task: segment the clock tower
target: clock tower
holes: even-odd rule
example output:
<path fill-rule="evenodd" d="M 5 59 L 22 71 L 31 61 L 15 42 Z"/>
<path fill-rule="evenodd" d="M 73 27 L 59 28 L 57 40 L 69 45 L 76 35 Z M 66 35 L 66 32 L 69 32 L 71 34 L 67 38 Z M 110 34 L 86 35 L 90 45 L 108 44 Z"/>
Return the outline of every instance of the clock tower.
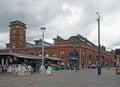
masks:
<path fill-rule="evenodd" d="M 25 24 L 18 20 L 14 21 L 9 23 L 11 24 L 9 25 L 10 29 L 10 47 L 11 49 L 20 48 L 25 48 L 26 46 L 26 24 Z"/>

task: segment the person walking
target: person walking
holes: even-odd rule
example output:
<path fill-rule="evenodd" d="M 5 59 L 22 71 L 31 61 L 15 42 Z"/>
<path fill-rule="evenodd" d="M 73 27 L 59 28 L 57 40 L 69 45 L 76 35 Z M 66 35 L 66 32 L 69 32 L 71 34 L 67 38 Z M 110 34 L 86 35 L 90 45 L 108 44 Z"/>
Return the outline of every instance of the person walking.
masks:
<path fill-rule="evenodd" d="M 52 76 L 52 67 L 50 66 L 48 66 L 47 70 L 47 74 L 48 76 Z"/>

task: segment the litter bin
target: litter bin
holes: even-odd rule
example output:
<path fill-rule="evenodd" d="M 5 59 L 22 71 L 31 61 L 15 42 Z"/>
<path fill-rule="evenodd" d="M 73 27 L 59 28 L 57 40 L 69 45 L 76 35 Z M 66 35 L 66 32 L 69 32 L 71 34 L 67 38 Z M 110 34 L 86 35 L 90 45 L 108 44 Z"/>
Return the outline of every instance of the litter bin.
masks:
<path fill-rule="evenodd" d="M 98 65 L 98 75 L 101 75 L 101 65 Z"/>

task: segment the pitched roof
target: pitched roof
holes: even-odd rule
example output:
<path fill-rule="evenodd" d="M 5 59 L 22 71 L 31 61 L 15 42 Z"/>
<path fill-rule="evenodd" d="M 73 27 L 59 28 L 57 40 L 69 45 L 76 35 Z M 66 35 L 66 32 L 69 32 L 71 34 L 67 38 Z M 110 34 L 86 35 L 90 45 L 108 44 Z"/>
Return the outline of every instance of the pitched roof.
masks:
<path fill-rule="evenodd" d="M 52 39 L 58 42 L 63 41 L 65 40 L 59 36 L 56 37 L 58 38 L 54 38 Z"/>
<path fill-rule="evenodd" d="M 80 40 L 87 43 L 88 44 L 93 46 L 97 46 L 91 42 L 86 38 L 82 36 L 79 34 L 75 37 L 79 38 L 79 40 Z"/>
<path fill-rule="evenodd" d="M 73 37 L 78 39 L 83 42 L 88 43 L 86 44 L 93 46 L 97 46 L 91 42 L 86 38 L 79 34 L 75 36 L 71 36 L 68 40 Z M 56 37 L 58 38 L 54 38 L 52 39 L 56 42 L 67 41 L 65 40 L 59 36 Z"/>

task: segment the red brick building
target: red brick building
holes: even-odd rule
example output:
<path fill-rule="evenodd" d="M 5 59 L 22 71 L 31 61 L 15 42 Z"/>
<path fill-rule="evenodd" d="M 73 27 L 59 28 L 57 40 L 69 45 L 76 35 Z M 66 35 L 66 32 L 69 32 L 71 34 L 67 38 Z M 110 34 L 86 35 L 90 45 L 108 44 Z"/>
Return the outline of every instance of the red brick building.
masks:
<path fill-rule="evenodd" d="M 79 35 L 73 36 L 72 35 L 69 39 L 65 40 L 59 36 L 56 36 L 58 37 L 53 39 L 54 41 L 54 45 L 46 42 L 44 42 L 45 44 L 45 56 L 56 57 L 60 58 L 64 61 L 66 65 L 72 68 L 72 67 L 76 66 L 80 68 L 83 67 L 87 67 L 92 64 L 98 65 L 98 47 L 87 39 L 82 36 L 78 34 Z M 26 24 L 23 23 L 19 21 L 13 21 L 15 22 L 10 22 L 10 26 L 9 24 L 10 30 L 10 43 L 6 45 L 9 48 L 0 50 L 0 53 L 5 53 L 9 52 L 22 54 L 27 55 L 32 55 L 39 56 L 41 53 L 41 44 L 42 40 L 37 40 L 36 39 L 35 44 L 31 44 L 26 42 Z M 114 53 L 112 52 L 106 51 L 105 47 L 102 46 L 100 52 L 100 61 L 102 66 L 107 66 L 105 65 L 113 66 L 114 64 Z"/>

